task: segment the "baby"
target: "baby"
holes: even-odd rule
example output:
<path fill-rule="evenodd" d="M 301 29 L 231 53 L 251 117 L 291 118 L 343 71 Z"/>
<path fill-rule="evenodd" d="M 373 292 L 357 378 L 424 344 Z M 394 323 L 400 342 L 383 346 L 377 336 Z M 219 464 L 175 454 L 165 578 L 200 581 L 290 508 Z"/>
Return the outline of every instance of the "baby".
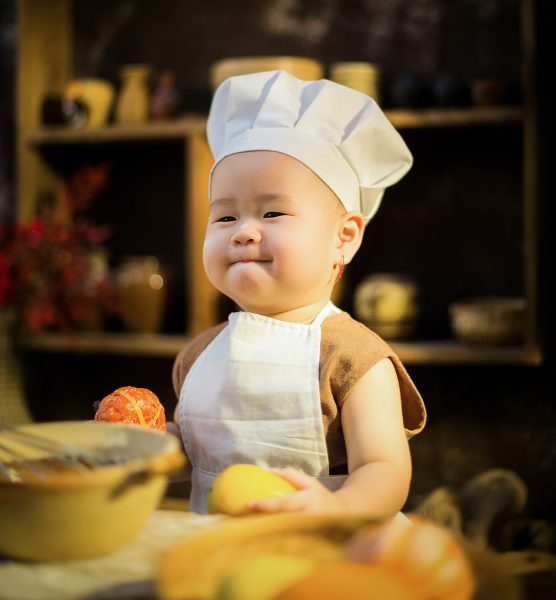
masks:
<path fill-rule="evenodd" d="M 229 464 L 250 463 L 273 469 L 294 484 L 298 491 L 270 500 L 251 502 L 252 512 L 308 511 L 362 513 L 379 518 L 393 517 L 406 502 L 411 476 L 411 463 L 408 439 L 423 429 L 427 417 L 422 399 L 395 353 L 381 338 L 330 303 L 333 288 L 361 245 L 365 226 L 378 208 L 385 188 L 399 180 L 410 169 L 413 157 L 372 98 L 327 80 L 301 81 L 281 70 L 229 78 L 216 91 L 208 121 L 208 139 L 216 161 L 210 175 L 210 210 L 204 246 L 204 266 L 211 283 L 243 309 L 230 315 L 228 320 L 194 338 L 177 356 L 172 376 L 179 401 L 174 418 L 192 466 L 191 511 L 206 512 L 207 495 L 216 476 Z"/>

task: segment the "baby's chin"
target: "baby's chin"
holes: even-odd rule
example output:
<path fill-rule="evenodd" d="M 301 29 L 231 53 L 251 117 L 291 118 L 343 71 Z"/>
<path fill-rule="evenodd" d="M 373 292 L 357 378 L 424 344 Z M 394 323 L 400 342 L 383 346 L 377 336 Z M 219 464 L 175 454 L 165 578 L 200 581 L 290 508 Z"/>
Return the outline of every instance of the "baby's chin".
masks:
<path fill-rule="evenodd" d="M 298 297 L 282 293 L 265 296 L 258 296 L 252 295 L 241 297 L 237 295 L 234 297 L 230 296 L 239 307 L 245 311 L 283 320 L 290 320 L 293 322 L 310 322 L 312 318 L 320 311 L 320 303 L 314 303 L 309 302 L 305 303 L 300 302 Z M 315 311 L 314 315 L 311 311 Z"/>
<path fill-rule="evenodd" d="M 276 295 L 268 296 L 270 295 L 259 293 L 242 293 L 244 294 L 235 293 L 229 296 L 242 310 L 267 316 L 271 316 L 284 311 L 285 304 L 277 301 Z"/>
<path fill-rule="evenodd" d="M 271 272 L 271 263 L 265 262 L 254 262 L 249 262 L 235 263 L 228 268 L 225 279 L 227 286 L 231 291 L 237 290 L 240 295 L 262 294 L 273 285 L 273 280 Z"/>

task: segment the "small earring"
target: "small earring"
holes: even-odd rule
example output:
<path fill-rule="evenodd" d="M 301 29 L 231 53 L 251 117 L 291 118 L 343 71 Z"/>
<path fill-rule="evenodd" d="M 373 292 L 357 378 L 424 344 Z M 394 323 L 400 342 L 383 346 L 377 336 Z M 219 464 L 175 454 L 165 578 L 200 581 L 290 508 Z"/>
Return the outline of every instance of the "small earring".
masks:
<path fill-rule="evenodd" d="M 335 283 L 337 283 L 341 278 L 343 274 L 345 266 L 344 261 L 344 255 L 341 255 L 341 262 L 339 266 L 339 270 Z"/>

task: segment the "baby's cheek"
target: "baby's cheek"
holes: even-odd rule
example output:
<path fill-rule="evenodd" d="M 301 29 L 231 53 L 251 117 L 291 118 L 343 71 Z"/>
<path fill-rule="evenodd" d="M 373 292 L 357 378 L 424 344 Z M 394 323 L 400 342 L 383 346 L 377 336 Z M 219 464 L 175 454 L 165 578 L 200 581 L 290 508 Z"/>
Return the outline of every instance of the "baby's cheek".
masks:
<path fill-rule="evenodd" d="M 206 238 L 203 248 L 203 266 L 210 280 L 211 276 L 215 276 L 222 271 L 222 267 L 224 263 L 225 257 L 224 251 L 219 245 L 217 240 L 213 238 Z"/>

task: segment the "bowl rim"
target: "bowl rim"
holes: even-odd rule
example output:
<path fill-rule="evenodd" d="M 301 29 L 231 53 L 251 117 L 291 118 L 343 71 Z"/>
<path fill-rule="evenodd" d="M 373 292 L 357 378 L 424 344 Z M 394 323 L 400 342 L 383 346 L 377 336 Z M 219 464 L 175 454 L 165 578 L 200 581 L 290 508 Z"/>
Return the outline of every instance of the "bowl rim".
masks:
<path fill-rule="evenodd" d="M 147 436 L 156 436 L 164 438 L 165 443 L 161 450 L 155 454 L 135 457 L 124 463 L 103 466 L 90 470 L 83 471 L 72 469 L 52 473 L 43 479 L 36 477 L 31 477 L 22 481 L 11 481 L 0 477 L 0 492 L 6 490 L 16 490 L 37 489 L 61 492 L 70 489 L 102 486 L 113 481 L 125 479 L 132 477 L 143 477 L 147 478 L 168 473 L 186 464 L 186 457 L 180 446 L 178 438 L 172 434 L 130 424 L 111 423 L 99 421 L 55 421 L 40 423 L 31 423 L 17 426 L 21 429 L 40 429 L 44 427 L 61 425 L 112 428 L 129 427 L 132 435 Z"/>
<path fill-rule="evenodd" d="M 479 311 L 486 316 L 488 311 L 500 311 L 504 311 L 508 310 L 521 312 L 525 310 L 526 304 L 525 298 L 521 296 L 480 296 L 476 297 L 472 297 L 451 302 L 449 306 L 450 312 L 454 313 L 460 311 L 471 311 L 475 312 Z"/>

